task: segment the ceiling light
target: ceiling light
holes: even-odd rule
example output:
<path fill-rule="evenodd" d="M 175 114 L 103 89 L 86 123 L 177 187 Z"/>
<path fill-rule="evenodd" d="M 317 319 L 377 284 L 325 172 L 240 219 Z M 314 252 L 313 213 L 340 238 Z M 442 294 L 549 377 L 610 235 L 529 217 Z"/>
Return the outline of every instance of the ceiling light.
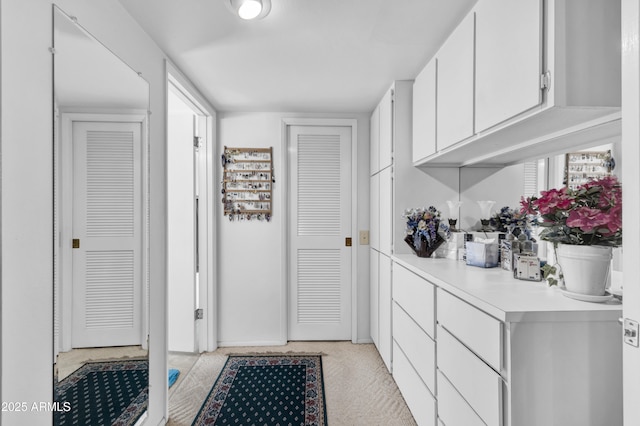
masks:
<path fill-rule="evenodd" d="M 262 10 L 262 3 L 258 0 L 246 0 L 239 6 L 238 13 L 241 18 L 248 20 L 256 18 Z"/>
<path fill-rule="evenodd" d="M 232 10 L 235 13 L 241 18 L 247 20 L 261 19 L 267 15 L 271 8 L 271 0 L 227 0 L 227 4 Z"/>

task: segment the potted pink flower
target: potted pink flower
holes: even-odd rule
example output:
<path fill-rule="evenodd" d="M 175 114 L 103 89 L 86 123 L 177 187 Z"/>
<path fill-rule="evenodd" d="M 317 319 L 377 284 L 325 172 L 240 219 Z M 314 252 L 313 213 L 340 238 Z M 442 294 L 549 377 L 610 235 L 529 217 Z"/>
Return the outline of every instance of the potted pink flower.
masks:
<path fill-rule="evenodd" d="M 539 197 L 521 198 L 522 213 L 539 215 L 540 219 L 538 224 L 544 228 L 539 235 L 542 240 L 552 242 L 557 249 L 557 256 L 562 269 L 567 290 L 576 293 L 602 296 L 605 292 L 604 286 L 608 275 L 612 249 L 622 244 L 622 193 L 621 184 L 614 175 L 587 182 L 574 190 L 565 188 L 542 191 Z M 590 281 L 591 277 L 595 282 L 585 289 L 580 287 Z M 596 266 L 602 267 L 596 271 Z"/>

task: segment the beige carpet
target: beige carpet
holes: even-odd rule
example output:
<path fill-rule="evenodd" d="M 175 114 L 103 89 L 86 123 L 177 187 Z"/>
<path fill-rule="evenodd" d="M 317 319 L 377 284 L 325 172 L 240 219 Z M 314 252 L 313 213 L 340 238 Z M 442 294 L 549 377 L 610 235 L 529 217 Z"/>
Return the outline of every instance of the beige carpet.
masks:
<path fill-rule="evenodd" d="M 345 425 L 416 425 L 395 383 L 387 370 L 373 345 L 355 345 L 349 342 L 292 342 L 285 346 L 228 348 L 221 348 L 212 353 L 202 354 L 180 383 L 176 385 L 169 399 L 169 426 L 186 426 L 191 424 L 230 353 L 265 352 L 284 353 L 288 352 L 323 353 L 322 359 L 328 424 L 332 426 Z"/>

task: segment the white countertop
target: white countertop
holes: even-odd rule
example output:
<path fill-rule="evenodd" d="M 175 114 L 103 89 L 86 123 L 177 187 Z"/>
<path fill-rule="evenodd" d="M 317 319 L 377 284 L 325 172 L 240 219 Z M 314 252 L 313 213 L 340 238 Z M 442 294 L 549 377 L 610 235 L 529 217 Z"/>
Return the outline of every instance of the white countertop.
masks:
<path fill-rule="evenodd" d="M 563 295 L 560 289 L 548 286 L 546 281 L 534 282 L 515 279 L 511 272 L 498 268 L 483 268 L 468 266 L 463 262 L 449 259 L 420 258 L 412 254 L 392 255 L 393 260 L 439 287 L 457 296 L 502 321 L 509 322 L 542 321 L 617 321 L 622 312 L 622 304 L 616 299 L 603 303 L 588 302 L 571 299 Z"/>

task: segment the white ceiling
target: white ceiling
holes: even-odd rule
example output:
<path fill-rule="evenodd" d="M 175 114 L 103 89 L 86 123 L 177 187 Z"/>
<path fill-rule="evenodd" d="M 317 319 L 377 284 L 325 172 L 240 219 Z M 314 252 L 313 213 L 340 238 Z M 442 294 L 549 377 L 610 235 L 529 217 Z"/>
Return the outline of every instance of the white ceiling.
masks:
<path fill-rule="evenodd" d="M 413 79 L 477 0 L 272 0 L 272 11 L 266 18 L 256 21 L 244 21 L 231 13 L 224 0 L 118 0 L 219 111 L 355 112 L 371 112 L 392 80 Z"/>

